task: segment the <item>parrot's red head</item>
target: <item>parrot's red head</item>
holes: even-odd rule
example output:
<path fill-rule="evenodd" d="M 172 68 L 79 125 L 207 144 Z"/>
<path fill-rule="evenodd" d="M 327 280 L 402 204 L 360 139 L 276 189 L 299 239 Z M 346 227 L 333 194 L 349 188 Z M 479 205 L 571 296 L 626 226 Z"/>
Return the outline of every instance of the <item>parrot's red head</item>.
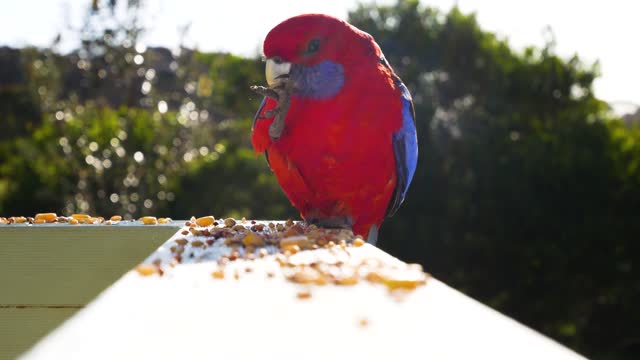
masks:
<path fill-rule="evenodd" d="M 264 54 L 266 58 L 278 57 L 286 62 L 308 65 L 313 65 L 323 60 L 329 60 L 340 62 L 345 54 L 352 54 L 358 50 L 371 50 L 372 36 L 358 29 L 344 21 L 324 14 L 306 14 L 290 18 L 284 21 L 271 30 L 266 37 L 263 47 Z"/>
<path fill-rule="evenodd" d="M 267 61 L 267 80 L 272 84 L 277 76 L 288 72 L 290 64 L 305 66 L 312 66 L 324 61 L 331 61 L 342 65 L 347 69 L 353 66 L 362 66 L 366 62 L 374 64 L 382 53 L 371 36 L 342 20 L 323 14 L 306 14 L 290 18 L 284 21 L 271 30 L 266 37 L 263 46 L 263 51 Z"/>

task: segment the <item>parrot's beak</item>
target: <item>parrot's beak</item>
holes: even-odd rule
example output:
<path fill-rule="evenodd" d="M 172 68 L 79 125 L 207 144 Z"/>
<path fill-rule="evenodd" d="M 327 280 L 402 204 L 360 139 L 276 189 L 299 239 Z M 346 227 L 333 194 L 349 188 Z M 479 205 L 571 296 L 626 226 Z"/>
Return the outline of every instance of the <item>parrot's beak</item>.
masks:
<path fill-rule="evenodd" d="M 266 71 L 265 69 L 267 83 L 271 88 L 289 79 L 289 73 L 291 69 L 291 63 L 287 62 L 283 62 L 280 58 L 276 57 L 274 58 L 270 58 L 266 60 Z"/>

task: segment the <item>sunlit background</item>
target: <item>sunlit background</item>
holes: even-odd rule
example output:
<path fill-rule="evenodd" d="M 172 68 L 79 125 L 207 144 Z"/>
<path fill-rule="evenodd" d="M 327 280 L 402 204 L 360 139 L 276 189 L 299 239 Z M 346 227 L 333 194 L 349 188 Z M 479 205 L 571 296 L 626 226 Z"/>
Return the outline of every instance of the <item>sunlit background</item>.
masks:
<path fill-rule="evenodd" d="M 638 1 L 597 1 L 401 0 L 377 1 L 283 1 L 26 0 L 3 3 L 0 14 L 0 216 L 27 215 L 50 211 L 65 215 L 79 212 L 105 216 L 118 214 L 130 219 L 145 215 L 169 216 L 175 219 L 207 215 L 269 219 L 299 217 L 280 189 L 263 156 L 256 157 L 249 141 L 252 119 L 261 100 L 248 86 L 264 83 L 264 64 L 260 58 L 260 43 L 270 28 L 288 17 L 311 11 L 339 16 L 373 35 L 412 93 L 416 108 L 420 153 L 417 174 L 400 211 L 382 226 L 379 246 L 406 261 L 419 262 L 437 278 L 593 359 L 640 359 L 640 259 L 640 103 L 637 34 Z"/>
<path fill-rule="evenodd" d="M 602 75 L 595 83 L 595 92 L 598 97 L 614 105 L 617 113 L 634 112 L 640 102 L 640 94 L 636 84 L 640 83 L 640 73 L 637 69 L 637 60 L 640 56 L 640 47 L 636 46 L 638 33 L 636 25 L 640 2 L 627 0 L 563 1 L 548 0 L 532 1 L 469 0 L 431 0 L 423 3 L 447 11 L 456 4 L 464 13 L 477 12 L 479 23 L 487 30 L 492 31 L 505 38 L 518 50 L 531 45 L 542 46 L 549 38 L 555 38 L 557 54 L 567 57 L 577 53 L 586 61 L 600 63 Z M 251 1 L 230 1 L 226 2 L 187 0 L 180 1 L 154 0 L 147 3 L 144 17 L 139 20 L 148 29 L 141 37 L 142 42 L 149 45 L 174 48 L 182 44 L 205 51 L 226 51 L 250 57 L 259 52 L 264 35 L 279 22 L 294 15 L 314 12 L 330 14 L 342 18 L 359 3 L 393 4 L 392 0 L 299 1 L 291 0 Z M 59 49 L 64 52 L 72 50 L 78 42 L 78 32 L 70 30 L 82 27 L 87 6 L 87 0 L 54 0 L 50 1 L 26 0 L 8 4 L 0 15 L 0 44 L 14 46 L 33 45 L 47 47 L 58 33 L 64 34 Z M 15 16 L 15 14 L 29 14 L 29 16 Z"/>

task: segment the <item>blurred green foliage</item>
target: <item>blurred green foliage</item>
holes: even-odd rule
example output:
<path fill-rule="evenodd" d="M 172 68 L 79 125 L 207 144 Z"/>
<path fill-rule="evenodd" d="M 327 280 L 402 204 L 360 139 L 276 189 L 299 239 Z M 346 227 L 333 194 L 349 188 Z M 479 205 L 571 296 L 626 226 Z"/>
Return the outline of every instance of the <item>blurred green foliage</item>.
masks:
<path fill-rule="evenodd" d="M 142 31 L 137 25 L 138 2 L 128 2 L 128 16 L 115 23 L 114 1 L 101 8 L 98 2 L 92 7 L 81 32 L 82 44 L 76 52 L 63 56 L 49 49 L 1 49 L 0 59 L 13 69 L 4 76 L 0 90 L 0 118 L 5 129 L 0 138 L 0 214 L 32 214 L 43 211 L 63 213 L 121 214 L 128 218 L 151 214 L 184 218 L 194 214 L 212 213 L 228 216 L 267 217 L 295 216 L 263 159 L 257 160 L 250 148 L 249 135 L 252 116 L 261 99 L 250 92 L 248 85 L 263 82 L 263 63 L 257 59 L 250 60 L 227 54 L 206 54 L 184 48 L 173 51 L 162 48 L 147 48 L 137 41 Z"/>
<path fill-rule="evenodd" d="M 598 359 L 634 359 L 640 354 L 639 312 L 635 308 L 640 301 L 637 236 L 640 231 L 640 129 L 615 118 L 591 90 L 599 70 L 574 57 L 566 60 L 555 55 L 553 40 L 543 48 L 514 52 L 505 41 L 481 29 L 472 15 L 464 15 L 455 8 L 447 14 L 406 0 L 389 7 L 361 6 L 350 14 L 350 22 L 373 35 L 414 96 L 420 145 L 419 167 L 404 206 L 382 227 L 381 247 L 405 260 L 419 262 L 440 279 L 588 356 Z M 134 217 L 149 214 L 178 218 L 208 214 L 265 218 L 283 218 L 297 215 L 279 188 L 263 157 L 255 158 L 249 142 L 251 119 L 261 100 L 247 89 L 249 85 L 263 83 L 263 64 L 257 59 L 247 59 L 227 54 L 207 54 L 187 49 L 146 48 L 139 43 L 138 1 L 129 1 L 129 15 L 115 28 L 109 20 L 114 13 L 95 5 L 81 31 L 82 44 L 77 51 L 63 56 L 50 49 L 0 49 L 0 215 L 12 215 L 51 211 L 66 214 L 77 212 Z"/>

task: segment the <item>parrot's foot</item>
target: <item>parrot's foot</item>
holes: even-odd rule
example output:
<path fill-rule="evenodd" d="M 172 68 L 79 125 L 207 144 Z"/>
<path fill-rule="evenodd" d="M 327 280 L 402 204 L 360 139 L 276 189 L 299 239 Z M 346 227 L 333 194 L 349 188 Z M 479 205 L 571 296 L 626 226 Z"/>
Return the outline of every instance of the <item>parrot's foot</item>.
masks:
<path fill-rule="evenodd" d="M 352 225 L 352 218 L 344 216 L 340 216 L 338 217 L 324 218 L 320 219 L 316 218 L 310 218 L 305 221 L 308 224 L 313 224 L 325 228 L 351 229 Z"/>
<path fill-rule="evenodd" d="M 279 100 L 279 96 L 277 91 L 273 89 L 267 87 L 261 86 L 255 86 L 255 85 L 250 87 L 251 90 L 263 96 L 272 98 L 277 101 Z"/>
<path fill-rule="evenodd" d="M 274 108 L 265 112 L 259 119 L 275 117 L 269 128 L 269 135 L 273 140 L 277 140 L 283 133 L 285 125 L 285 118 L 290 105 L 291 95 L 293 91 L 293 81 L 281 81 L 275 87 L 253 86 L 250 87 L 251 90 L 263 96 L 272 98 L 277 101 L 277 106 Z"/>

